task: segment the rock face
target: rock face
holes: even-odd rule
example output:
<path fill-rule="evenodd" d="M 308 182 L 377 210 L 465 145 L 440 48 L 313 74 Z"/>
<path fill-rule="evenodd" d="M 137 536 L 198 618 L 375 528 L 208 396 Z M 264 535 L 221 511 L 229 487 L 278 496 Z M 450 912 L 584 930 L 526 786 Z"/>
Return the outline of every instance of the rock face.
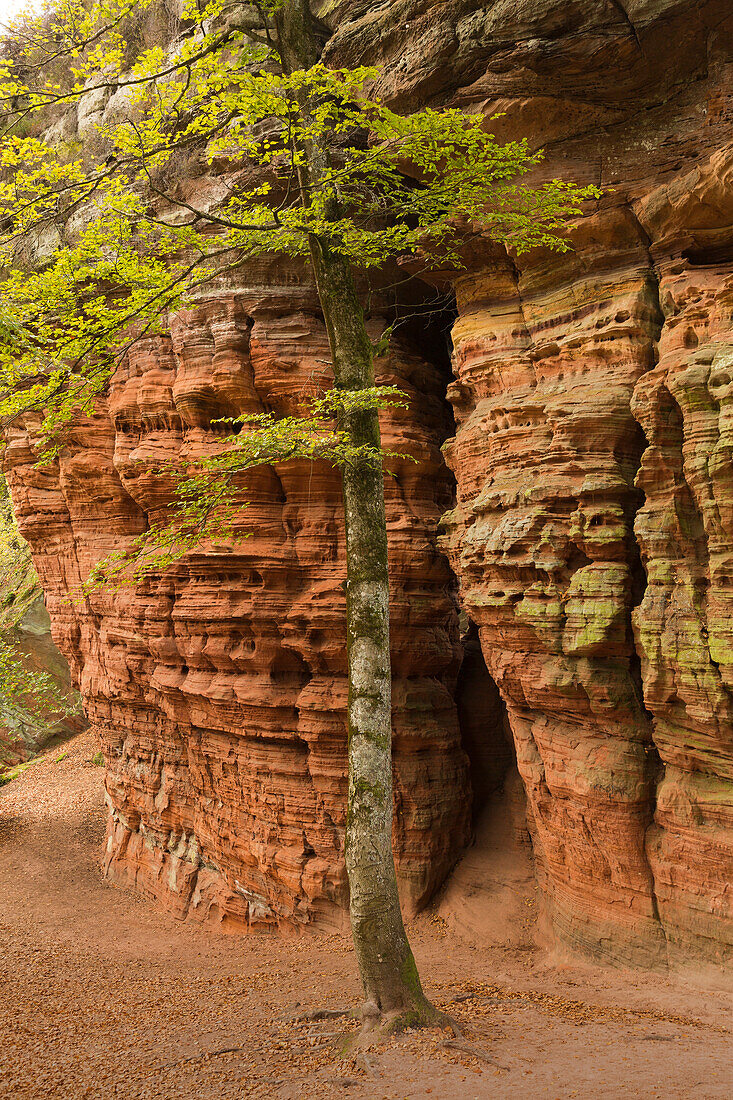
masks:
<path fill-rule="evenodd" d="M 733 866 L 729 566 L 731 558 L 728 415 L 731 363 L 733 100 L 733 14 L 728 3 L 665 2 L 428 4 L 416 0 L 378 12 L 351 5 L 330 48 L 356 63 L 366 27 L 379 21 L 385 91 L 403 104 L 434 97 L 492 116 L 499 137 L 522 135 L 547 149 L 547 171 L 610 189 L 573 233 L 574 255 L 510 260 L 475 240 L 456 284 L 455 382 L 449 389 L 458 431 L 444 451 L 458 482 L 457 506 L 446 519 L 445 546 L 459 581 L 462 606 L 479 628 L 486 664 L 505 699 L 527 797 L 537 870 L 558 938 L 584 951 L 624 960 L 729 957 L 733 935 L 730 876 Z"/>
<path fill-rule="evenodd" d="M 640 947 L 658 948 L 662 937 L 654 906 L 653 881 L 645 849 L 645 834 L 650 822 L 652 735 L 635 672 L 629 611 L 640 600 L 641 571 L 631 526 L 639 498 L 633 482 L 641 451 L 640 435 L 629 410 L 634 383 L 649 366 L 658 323 L 653 291 L 639 256 L 639 267 L 613 279 L 613 295 L 602 275 L 564 273 L 565 294 L 554 284 L 536 293 L 520 294 L 517 272 L 500 264 L 459 280 L 459 319 L 455 327 L 457 435 L 445 452 L 460 486 L 457 507 L 447 518 L 446 546 L 460 580 L 462 603 L 478 627 L 486 663 L 505 700 L 527 794 L 537 865 L 560 936 L 588 950 L 611 940 L 617 953 L 638 955 Z"/>
<path fill-rule="evenodd" d="M 219 920 L 235 927 L 280 921 L 343 924 L 347 903 L 344 863 L 346 653 L 342 506 L 338 477 L 330 467 L 294 463 L 254 470 L 242 486 L 244 543 L 233 553 L 213 545 L 137 590 L 96 594 L 83 610 L 62 605 L 63 594 L 101 555 L 122 546 L 162 514 L 172 486 L 154 472 L 159 463 L 217 446 L 211 418 L 267 408 L 289 414 L 306 393 L 330 384 L 326 335 L 310 287 L 284 270 L 249 272 L 247 288 L 225 291 L 171 322 L 171 337 L 138 344 L 111 387 L 107 408 L 92 422 L 79 426 L 56 471 L 33 471 L 25 435 L 10 442 L 18 515 L 33 546 L 61 646 L 72 655 L 91 718 L 100 728 L 108 760 L 109 826 L 105 866 L 114 877 L 130 879 L 180 914 Z M 410 415 L 396 412 L 384 425 L 385 442 L 418 461 L 397 460 L 387 488 L 393 587 L 392 613 L 396 787 L 396 839 L 402 895 L 408 910 L 424 903 L 448 872 L 468 838 L 470 799 L 453 692 L 459 661 L 458 619 L 447 560 L 436 549 L 437 521 L 451 499 L 450 479 L 438 449 L 449 428 L 440 371 L 405 340 L 380 362 L 381 379 L 415 396 Z M 375 316 L 375 339 L 388 323 Z"/>
<path fill-rule="evenodd" d="M 443 451 L 457 482 L 456 498 L 437 449 L 449 433 L 436 333 L 410 333 L 382 364 L 383 376 L 414 395 L 409 416 L 385 421 L 386 439 L 419 458 L 388 482 L 394 598 L 396 841 L 404 897 L 419 907 L 443 880 L 466 840 L 471 804 L 465 747 L 476 797 L 518 810 L 515 752 L 541 896 L 556 939 L 571 948 L 621 962 L 723 961 L 733 953 L 733 605 L 733 15 L 729 0 L 520 0 L 375 3 L 325 0 L 314 7 L 333 32 L 325 51 L 331 64 L 380 63 L 382 91 L 397 105 L 455 104 L 490 117 L 498 138 L 523 136 L 546 149 L 545 173 L 599 184 L 607 193 L 572 231 L 572 253 L 508 258 L 479 236 L 466 242 L 466 269 L 455 275 L 454 380 L 448 391 L 457 429 Z M 310 385 L 328 382 L 325 339 L 310 289 L 296 273 L 281 268 L 249 275 L 172 323 L 170 339 L 139 347 L 111 389 L 108 408 L 78 430 L 55 471 L 35 471 L 24 434 L 11 440 L 14 495 L 47 594 L 58 639 L 79 674 L 92 715 L 106 730 L 110 814 L 107 866 L 186 913 L 237 923 L 343 919 L 344 673 L 341 525 L 337 481 L 327 469 L 292 466 L 256 472 L 242 489 L 250 538 L 234 555 L 212 546 L 135 594 L 97 596 L 82 613 L 61 605 L 62 593 L 103 553 L 131 538 L 164 509 L 171 490 L 153 472 L 161 461 L 217 445 L 210 418 L 250 408 L 287 410 Z M 447 509 L 442 546 L 456 576 L 461 607 L 473 624 L 462 675 L 451 575 L 435 544 L 436 518 Z M 523 832 L 487 811 L 487 851 Z"/>

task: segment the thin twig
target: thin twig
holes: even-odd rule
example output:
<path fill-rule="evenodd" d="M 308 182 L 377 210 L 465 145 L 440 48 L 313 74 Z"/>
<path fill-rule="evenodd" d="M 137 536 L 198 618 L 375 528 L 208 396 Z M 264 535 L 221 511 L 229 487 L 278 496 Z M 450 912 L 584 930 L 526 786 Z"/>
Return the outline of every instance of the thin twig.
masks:
<path fill-rule="evenodd" d="M 197 1061 L 207 1056 L 212 1057 L 229 1053 L 240 1052 L 246 1049 L 244 1046 L 232 1046 L 234 1047 L 222 1048 L 212 1051 L 208 1050 L 204 1050 L 195 1055 L 185 1057 L 172 1062 L 166 1063 L 159 1067 L 153 1072 L 159 1072 L 183 1064 Z"/>
<path fill-rule="evenodd" d="M 294 1018 L 305 1022 L 312 1022 L 322 1020 L 336 1019 L 351 1016 L 353 1009 L 347 1008 L 333 1009 L 324 1008 L 303 1014 L 296 1015 Z"/>
<path fill-rule="evenodd" d="M 466 1053 L 486 1063 L 504 1071 L 509 1072 L 511 1068 L 497 1062 L 491 1058 L 479 1047 L 475 1044 L 463 1040 L 455 1039 L 441 1041 L 438 1045 L 442 1048 L 456 1050 Z"/>

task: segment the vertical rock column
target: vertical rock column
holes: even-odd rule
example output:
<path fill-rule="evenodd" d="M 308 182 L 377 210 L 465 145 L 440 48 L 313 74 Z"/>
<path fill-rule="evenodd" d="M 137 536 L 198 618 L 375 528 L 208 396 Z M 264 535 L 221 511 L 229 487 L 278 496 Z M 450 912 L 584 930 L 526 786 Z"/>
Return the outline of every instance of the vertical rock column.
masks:
<path fill-rule="evenodd" d="M 652 876 L 645 850 L 645 834 L 650 821 L 651 728 L 642 701 L 629 617 L 642 583 L 632 527 L 640 496 L 633 485 L 643 443 L 629 407 L 634 384 L 652 365 L 660 321 L 656 284 L 643 240 L 632 218 L 620 210 L 585 222 L 574 241 L 578 256 L 549 260 L 520 272 L 498 255 L 458 280 L 458 319 L 454 332 L 456 381 L 449 394 L 456 410 L 457 434 L 444 451 L 458 481 L 458 507 L 446 517 L 445 545 L 459 579 L 462 605 L 478 627 L 486 663 L 507 705 L 520 770 L 528 795 L 529 820 L 540 876 L 556 936 L 563 943 L 606 958 L 652 962 L 664 957 L 664 937 L 657 917 Z"/>
<path fill-rule="evenodd" d="M 649 442 L 637 481 L 647 500 L 637 517 L 636 530 L 648 576 L 648 589 L 634 619 L 643 672 L 646 704 L 654 716 L 654 735 L 663 765 L 654 824 L 648 836 L 648 855 L 654 872 L 660 914 L 674 958 L 698 955 L 718 963 L 733 958 L 733 889 L 729 872 L 733 861 L 733 446 L 733 243 L 729 229 L 733 215 L 733 153 L 728 147 L 676 187 L 662 187 L 650 196 L 641 213 L 658 245 L 661 301 L 665 316 L 658 366 L 637 383 L 633 408 Z"/>

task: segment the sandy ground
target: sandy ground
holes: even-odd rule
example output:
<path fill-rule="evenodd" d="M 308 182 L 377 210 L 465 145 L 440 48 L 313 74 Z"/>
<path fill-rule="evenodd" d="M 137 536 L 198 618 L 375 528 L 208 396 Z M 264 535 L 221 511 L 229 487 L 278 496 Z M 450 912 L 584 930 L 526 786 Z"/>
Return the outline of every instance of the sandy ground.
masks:
<path fill-rule="evenodd" d="M 448 1035 L 437 1030 L 415 1033 L 351 1060 L 340 1060 L 331 1046 L 338 1022 L 294 1023 L 295 1012 L 359 1003 L 353 954 L 347 939 L 312 935 L 294 942 L 271 935 L 226 938 L 174 920 L 140 897 L 104 882 L 98 868 L 104 823 L 102 770 L 90 762 L 98 746 L 89 732 L 66 744 L 64 759 L 56 749 L 0 790 L 0 1098 L 98 1098 L 204 1100 L 337 1097 L 441 1100 L 514 1097 L 529 1098 L 729 1098 L 733 1092 L 730 996 L 720 989 L 702 989 L 679 979 L 577 966 L 556 968 L 537 952 L 467 946 L 454 938 L 439 918 L 426 916 L 411 924 L 410 935 L 429 995 L 458 1018 L 481 1057 L 446 1046 Z"/>

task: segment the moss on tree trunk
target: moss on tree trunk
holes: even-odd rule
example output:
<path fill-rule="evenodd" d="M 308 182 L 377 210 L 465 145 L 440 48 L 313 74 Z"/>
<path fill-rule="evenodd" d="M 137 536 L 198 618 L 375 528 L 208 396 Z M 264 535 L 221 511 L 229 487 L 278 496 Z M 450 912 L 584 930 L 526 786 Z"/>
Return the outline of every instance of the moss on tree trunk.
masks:
<path fill-rule="evenodd" d="M 365 996 L 365 1021 L 400 1023 L 428 1022 L 435 1018 L 435 1011 L 425 997 L 402 919 L 392 847 L 393 804 L 388 550 L 378 411 L 371 409 L 343 413 L 340 424 L 357 447 L 366 444 L 372 453 L 343 468 L 342 487 L 346 526 L 348 675 L 348 753 L 349 779 L 345 854 L 350 890 L 350 911 L 354 943 Z M 310 244 L 316 283 L 330 343 L 336 389 L 357 390 L 374 387 L 373 355 L 351 268 L 321 237 L 312 236 Z M 288 0 L 278 15 L 280 55 L 286 72 L 311 66 L 318 59 L 307 0 Z M 300 187 L 306 195 L 328 163 L 327 149 L 313 145 L 306 149 L 306 164 L 300 173 Z M 335 216 L 338 199 L 333 197 Z"/>

